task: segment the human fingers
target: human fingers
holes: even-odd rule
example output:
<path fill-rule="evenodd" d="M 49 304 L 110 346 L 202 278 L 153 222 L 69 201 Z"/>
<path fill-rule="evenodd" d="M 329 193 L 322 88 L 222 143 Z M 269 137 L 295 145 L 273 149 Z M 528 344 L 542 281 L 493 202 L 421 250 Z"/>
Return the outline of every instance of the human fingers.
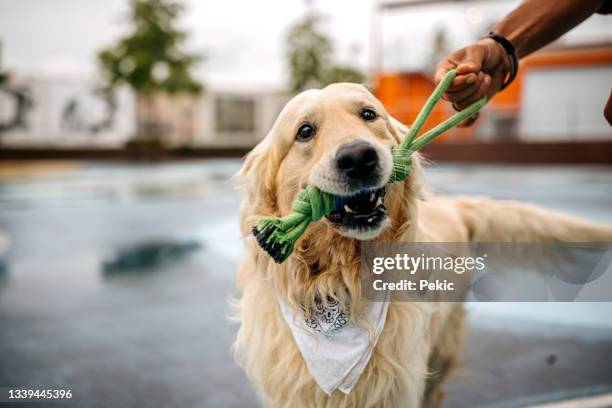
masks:
<path fill-rule="evenodd" d="M 481 71 L 482 66 L 486 58 L 487 54 L 487 49 L 482 45 L 477 43 L 469 46 L 464 49 L 464 56 L 461 61 L 457 64 L 457 71 L 460 76 L 465 74 L 472 73 L 476 74 Z"/>
<path fill-rule="evenodd" d="M 488 94 L 489 88 L 491 84 L 491 77 L 485 74 L 483 79 L 477 91 L 461 100 L 455 101 L 452 106 L 457 110 L 462 110 L 468 107 L 473 103 L 477 101 Z"/>
<path fill-rule="evenodd" d="M 460 127 L 468 127 L 474 124 L 479 117 L 479 112 L 476 112 L 476 113 L 467 119 L 461 122 L 456 126 Z"/>
<path fill-rule="evenodd" d="M 438 84 L 442 79 L 447 72 L 451 70 L 456 68 L 456 64 L 449 58 L 447 58 L 439 63 L 436 69 L 436 71 L 434 76 L 434 80 L 435 84 Z"/>
<path fill-rule="evenodd" d="M 475 80 L 464 86 L 459 88 L 448 89 L 443 98 L 451 102 L 455 102 L 462 101 L 476 92 L 477 92 L 484 78 L 485 73 L 484 75 L 481 71 L 475 78 Z"/>
<path fill-rule="evenodd" d="M 462 91 L 468 88 L 474 88 L 478 82 L 478 78 L 477 74 L 471 73 L 469 74 L 456 76 L 452 83 L 449 87 L 446 92 L 449 93 L 453 93 Z"/>

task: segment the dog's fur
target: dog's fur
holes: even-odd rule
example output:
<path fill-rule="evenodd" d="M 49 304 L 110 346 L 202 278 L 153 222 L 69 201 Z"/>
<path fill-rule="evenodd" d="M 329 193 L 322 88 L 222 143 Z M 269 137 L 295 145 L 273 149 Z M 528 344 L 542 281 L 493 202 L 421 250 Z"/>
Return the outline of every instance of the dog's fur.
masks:
<path fill-rule="evenodd" d="M 313 223 L 297 244 L 293 255 L 284 264 L 277 264 L 260 249 L 250 233 L 260 216 L 287 214 L 299 189 L 310 183 L 332 192 L 341 188 L 330 169 L 330 161 L 338 146 L 355 139 L 362 139 L 374 145 L 381 156 L 381 174 L 390 174 L 384 163 L 392 162 L 387 150 L 398 143 L 406 129 L 388 116 L 380 103 L 363 87 L 353 84 L 334 84 L 322 90 L 306 91 L 289 102 L 264 140 L 249 154 L 239 175 L 244 195 L 240 212 L 241 229 L 245 237 L 245 251 L 238 268 L 238 285 L 243 295 L 236 305 L 240 327 L 234 347 L 238 361 L 256 387 L 264 405 L 274 407 L 404 407 L 439 406 L 443 393 L 440 384 L 455 362 L 462 337 L 463 310 L 460 304 L 394 302 L 390 304 L 385 325 L 368 365 L 349 396 L 337 391 L 328 397 L 315 383 L 279 310 L 279 300 L 302 310 L 309 310 L 316 296 L 340 296 L 342 304 L 350 304 L 353 316 L 359 316 L 364 304 L 360 296 L 360 237 L 334 227 L 326 219 Z M 420 158 L 415 154 L 410 177 L 405 182 L 388 185 L 385 202 L 389 212 L 389 221 L 377 233 L 376 240 L 398 242 L 475 242 L 612 241 L 612 228 L 515 202 L 503 202 L 480 198 L 449 198 L 430 195 L 422 185 Z M 308 142 L 295 141 L 296 128 L 306 119 L 316 125 L 316 136 Z M 365 122 L 358 113 L 366 105 L 379 113 L 375 121 Z"/>

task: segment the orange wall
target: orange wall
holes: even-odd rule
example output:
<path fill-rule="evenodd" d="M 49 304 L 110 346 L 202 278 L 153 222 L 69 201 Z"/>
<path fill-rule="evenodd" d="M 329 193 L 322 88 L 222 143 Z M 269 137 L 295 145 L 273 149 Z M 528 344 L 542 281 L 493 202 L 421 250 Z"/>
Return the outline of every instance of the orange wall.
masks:
<path fill-rule="evenodd" d="M 500 109 L 520 109 L 521 84 L 524 74 L 530 70 L 537 69 L 570 69 L 576 67 L 581 67 L 612 63 L 612 46 L 603 48 L 593 49 L 555 50 L 539 52 L 521 61 L 521 68 L 514 82 L 506 89 L 498 94 L 492 99 L 491 104 Z"/>
<path fill-rule="evenodd" d="M 376 78 L 375 95 L 383 104 L 390 115 L 405 124 L 412 124 L 420 111 L 435 88 L 434 83 L 422 73 L 386 73 L 380 75 Z M 444 101 L 440 101 L 424 125 L 423 130 L 430 129 L 443 121 L 454 113 L 449 104 Z M 440 137 L 439 140 L 452 139 L 470 139 L 474 130 L 458 128 Z"/>
<path fill-rule="evenodd" d="M 490 103 L 490 109 L 512 111 L 520 111 L 521 93 L 521 87 L 525 73 L 532 69 L 570 69 L 574 67 L 580 67 L 612 63 L 612 45 L 600 48 L 550 51 L 539 52 L 521 62 L 521 68 L 515 80 L 508 88 L 496 95 Z M 389 113 L 403 123 L 411 124 L 429 96 L 434 89 L 434 84 L 428 77 L 420 73 L 393 73 L 380 73 L 376 78 L 375 94 L 384 105 Z M 435 109 L 423 128 L 428 129 L 442 121 L 453 113 L 449 104 L 441 101 Z M 440 139 L 457 140 L 473 139 L 474 127 L 469 128 L 456 128 Z"/>

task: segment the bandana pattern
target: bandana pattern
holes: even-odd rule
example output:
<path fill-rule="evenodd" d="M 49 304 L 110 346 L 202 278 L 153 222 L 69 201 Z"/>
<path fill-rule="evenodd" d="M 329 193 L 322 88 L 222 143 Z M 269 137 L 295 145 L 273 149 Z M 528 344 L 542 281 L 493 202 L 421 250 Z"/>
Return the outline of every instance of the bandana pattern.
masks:
<path fill-rule="evenodd" d="M 332 338 L 341 330 L 345 327 L 350 319 L 350 311 L 341 309 L 338 299 L 328 298 L 327 302 L 323 302 L 318 296 L 315 300 L 315 304 L 310 317 L 305 319 L 306 326 L 328 338 Z"/>

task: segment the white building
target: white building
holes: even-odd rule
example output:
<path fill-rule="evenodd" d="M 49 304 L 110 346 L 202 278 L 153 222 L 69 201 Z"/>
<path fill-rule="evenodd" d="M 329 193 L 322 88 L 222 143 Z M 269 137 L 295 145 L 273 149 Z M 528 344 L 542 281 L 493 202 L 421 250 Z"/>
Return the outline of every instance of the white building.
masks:
<path fill-rule="evenodd" d="M 15 78 L 0 87 L 0 145 L 17 147 L 121 147 L 135 135 L 137 130 L 137 107 L 135 95 L 128 89 L 120 89 L 110 96 L 98 91 L 93 84 L 81 81 L 55 80 L 36 78 Z M 255 144 L 267 134 L 278 114 L 290 96 L 275 92 L 223 92 L 211 90 L 198 97 L 180 96 L 176 97 L 162 96 L 155 99 L 155 120 L 163 130 L 163 142 L 168 146 L 215 147 L 247 147 Z"/>

